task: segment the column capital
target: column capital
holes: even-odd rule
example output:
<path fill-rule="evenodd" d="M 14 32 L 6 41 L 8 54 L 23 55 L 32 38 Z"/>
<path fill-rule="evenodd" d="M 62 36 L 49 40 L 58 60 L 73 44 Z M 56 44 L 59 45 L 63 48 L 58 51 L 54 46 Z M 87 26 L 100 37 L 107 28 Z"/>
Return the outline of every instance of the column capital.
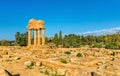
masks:
<path fill-rule="evenodd" d="M 40 30 L 42 28 L 37 28 L 37 30 Z"/>
<path fill-rule="evenodd" d="M 45 30 L 45 28 L 40 28 L 43 30 Z"/>
<path fill-rule="evenodd" d="M 32 29 L 36 31 L 38 29 Z"/>
<path fill-rule="evenodd" d="M 29 30 L 33 30 L 31 29 L 26 29 Z"/>

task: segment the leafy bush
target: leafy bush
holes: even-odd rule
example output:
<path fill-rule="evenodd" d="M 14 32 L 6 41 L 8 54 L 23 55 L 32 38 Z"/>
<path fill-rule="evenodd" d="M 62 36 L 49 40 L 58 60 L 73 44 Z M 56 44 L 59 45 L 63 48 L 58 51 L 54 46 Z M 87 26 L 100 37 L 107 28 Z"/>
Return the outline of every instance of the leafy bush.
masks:
<path fill-rule="evenodd" d="M 52 76 L 58 76 L 56 71 L 53 75 L 52 73 Z"/>
<path fill-rule="evenodd" d="M 76 57 L 82 57 L 82 54 L 81 53 L 77 53 Z"/>
<path fill-rule="evenodd" d="M 49 75 L 49 71 L 47 69 L 45 72 L 46 75 Z"/>
<path fill-rule="evenodd" d="M 106 45 L 105 48 L 108 49 L 117 49 L 116 45 L 114 43 L 110 43 Z"/>
<path fill-rule="evenodd" d="M 66 51 L 65 54 L 71 54 L 71 52 L 70 51 Z"/>
<path fill-rule="evenodd" d="M 36 64 L 33 62 L 32 61 L 31 65 L 27 66 L 28 69 L 33 69 L 33 66 Z"/>
<path fill-rule="evenodd" d="M 60 61 L 62 63 L 67 64 L 67 60 L 63 58 L 61 58 Z"/>
<path fill-rule="evenodd" d="M 101 48 L 104 47 L 100 44 L 94 44 L 93 48 Z"/>

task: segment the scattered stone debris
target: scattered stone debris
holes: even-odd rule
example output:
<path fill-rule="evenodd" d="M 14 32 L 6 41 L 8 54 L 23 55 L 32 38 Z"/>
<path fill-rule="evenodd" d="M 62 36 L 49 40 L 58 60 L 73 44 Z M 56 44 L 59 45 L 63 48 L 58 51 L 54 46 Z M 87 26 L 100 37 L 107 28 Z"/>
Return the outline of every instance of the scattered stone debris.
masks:
<path fill-rule="evenodd" d="M 0 72 L 0 76 L 20 76 L 20 74 L 17 74 L 13 75 L 8 71 L 4 69 L 1 69 Z"/>
<path fill-rule="evenodd" d="M 34 62 L 31 61 L 28 61 L 24 62 L 24 65 L 29 66 Z"/>
<path fill-rule="evenodd" d="M 13 60 L 20 60 L 22 58 L 18 57 L 14 57 Z"/>
<path fill-rule="evenodd" d="M 42 62 L 40 61 L 38 61 L 34 64 L 36 64 L 36 66 L 42 66 Z"/>
<path fill-rule="evenodd" d="M 57 74 L 61 76 L 61 75 L 65 75 L 65 70 L 63 69 L 57 69 Z"/>
<path fill-rule="evenodd" d="M 107 75 L 99 72 L 91 72 L 91 76 L 105 76 Z"/>
<path fill-rule="evenodd" d="M 12 46 L 10 47 L 0 47 L 0 68 L 5 68 L 1 70 L 0 71 L 0 76 L 38 76 L 120 76 L 120 67 L 119 69 L 120 63 L 120 50 L 111 50 L 98 48 L 100 49 L 94 48 L 82 48 L 84 47 L 78 48 L 68 48 L 50 49 L 46 50 L 48 49 L 41 50 L 43 49 L 37 50 L 26 50 L 25 47 L 13 48 Z M 45 51 L 46 53 L 43 52 Z M 6 69 L 8 70 L 3 70 Z M 12 52 L 11 50 L 12 48 Z M 50 52 L 47 52 L 48 51 Z"/>
<path fill-rule="evenodd" d="M 2 58 L 2 55 L 0 55 L 0 58 Z"/>

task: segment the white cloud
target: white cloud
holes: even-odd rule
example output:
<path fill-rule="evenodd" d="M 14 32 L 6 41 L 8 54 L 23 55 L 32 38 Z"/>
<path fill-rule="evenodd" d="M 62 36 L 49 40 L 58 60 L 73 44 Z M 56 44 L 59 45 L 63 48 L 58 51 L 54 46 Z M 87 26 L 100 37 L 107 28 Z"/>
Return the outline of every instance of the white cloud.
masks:
<path fill-rule="evenodd" d="M 91 31 L 79 34 L 82 35 L 86 35 L 84 36 L 89 35 L 99 35 L 112 34 L 118 32 L 120 32 L 120 27 L 116 27 L 116 28 L 105 29 L 96 31 Z"/>

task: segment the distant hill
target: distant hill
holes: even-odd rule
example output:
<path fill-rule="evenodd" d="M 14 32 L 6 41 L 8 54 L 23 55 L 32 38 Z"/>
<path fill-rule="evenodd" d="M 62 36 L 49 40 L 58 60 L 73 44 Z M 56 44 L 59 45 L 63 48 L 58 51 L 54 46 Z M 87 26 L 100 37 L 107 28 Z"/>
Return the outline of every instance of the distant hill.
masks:
<path fill-rule="evenodd" d="M 100 30 L 96 31 L 91 31 L 80 34 L 81 35 L 85 36 L 90 35 L 97 36 L 109 34 L 113 34 L 119 32 L 120 32 L 120 27 L 116 27 L 118 28 L 113 28 Z"/>

